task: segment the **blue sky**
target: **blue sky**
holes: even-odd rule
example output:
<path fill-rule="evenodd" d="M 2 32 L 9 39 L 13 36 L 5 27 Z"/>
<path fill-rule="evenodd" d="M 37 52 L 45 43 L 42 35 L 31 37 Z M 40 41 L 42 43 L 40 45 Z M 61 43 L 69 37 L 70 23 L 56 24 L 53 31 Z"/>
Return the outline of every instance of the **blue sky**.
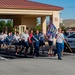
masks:
<path fill-rule="evenodd" d="M 33 0 L 31 1 L 41 2 L 42 3 L 54 5 L 63 7 L 64 9 L 61 14 L 60 16 L 64 19 L 75 19 L 75 0 Z"/>

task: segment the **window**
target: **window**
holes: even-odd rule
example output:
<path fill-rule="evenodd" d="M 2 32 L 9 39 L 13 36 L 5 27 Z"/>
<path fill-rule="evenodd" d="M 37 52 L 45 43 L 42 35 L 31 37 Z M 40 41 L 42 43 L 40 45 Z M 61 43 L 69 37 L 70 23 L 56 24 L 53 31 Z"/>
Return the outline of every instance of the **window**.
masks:
<path fill-rule="evenodd" d="M 67 38 L 75 38 L 75 34 L 72 35 Z"/>

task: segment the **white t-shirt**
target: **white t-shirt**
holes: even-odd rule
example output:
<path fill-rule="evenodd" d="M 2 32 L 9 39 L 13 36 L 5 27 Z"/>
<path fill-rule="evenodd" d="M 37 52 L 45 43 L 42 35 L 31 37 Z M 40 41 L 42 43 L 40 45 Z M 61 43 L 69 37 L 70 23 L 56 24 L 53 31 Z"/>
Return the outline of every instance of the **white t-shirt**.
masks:
<path fill-rule="evenodd" d="M 16 35 L 14 35 L 14 39 L 18 42 L 20 38 L 19 34 L 18 36 Z"/>
<path fill-rule="evenodd" d="M 22 39 L 23 38 L 25 42 L 27 42 L 29 37 L 29 34 L 27 34 L 23 33 L 22 35 Z"/>
<path fill-rule="evenodd" d="M 2 41 L 4 41 L 4 34 L 2 35 L 0 35 L 1 42 Z"/>
<path fill-rule="evenodd" d="M 4 34 L 5 40 L 7 36 L 7 35 L 8 34 Z"/>
<path fill-rule="evenodd" d="M 51 36 L 53 35 L 47 34 L 48 38 L 48 41 L 53 41 L 54 38 Z"/>
<path fill-rule="evenodd" d="M 53 41 L 53 39 L 52 34 L 50 37 L 49 35 L 48 41 Z"/>
<path fill-rule="evenodd" d="M 58 33 L 60 34 L 57 34 L 57 38 L 56 42 L 58 43 L 62 43 L 64 38 L 62 33 Z"/>
<path fill-rule="evenodd" d="M 45 36 L 45 34 L 44 33 L 40 33 L 40 37 L 44 38 Z"/>

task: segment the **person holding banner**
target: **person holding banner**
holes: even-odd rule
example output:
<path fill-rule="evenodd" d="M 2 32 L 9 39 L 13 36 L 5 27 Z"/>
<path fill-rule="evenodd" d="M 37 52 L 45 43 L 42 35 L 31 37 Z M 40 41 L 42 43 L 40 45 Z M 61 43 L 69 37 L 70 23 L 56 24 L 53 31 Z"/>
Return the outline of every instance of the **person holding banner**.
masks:
<path fill-rule="evenodd" d="M 53 41 L 54 37 L 50 34 L 48 35 L 48 39 L 49 49 L 48 54 L 49 58 L 51 56 L 53 56 L 53 50 L 52 52 L 53 46 Z"/>
<path fill-rule="evenodd" d="M 51 21 L 50 24 L 48 27 L 47 33 L 47 37 L 50 48 L 48 52 L 48 56 L 53 56 L 52 48 L 53 46 L 53 39 L 55 38 L 57 30 L 55 26 Z"/>
<path fill-rule="evenodd" d="M 58 57 L 58 60 L 62 60 L 61 56 L 62 50 L 62 43 L 64 39 L 63 34 L 61 32 L 61 28 L 58 28 L 58 32 L 55 38 L 56 38 L 56 45 Z"/>

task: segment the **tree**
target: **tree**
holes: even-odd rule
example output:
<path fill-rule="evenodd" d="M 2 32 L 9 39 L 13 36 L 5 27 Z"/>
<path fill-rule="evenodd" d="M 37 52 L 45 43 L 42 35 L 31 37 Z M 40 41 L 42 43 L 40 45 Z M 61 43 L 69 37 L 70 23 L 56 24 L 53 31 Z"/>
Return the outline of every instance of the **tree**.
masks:
<path fill-rule="evenodd" d="M 37 30 L 41 31 L 41 25 L 39 25 L 35 27 L 34 30 L 35 32 Z"/>
<path fill-rule="evenodd" d="M 0 32 L 2 32 L 3 28 L 4 26 L 5 28 L 6 22 L 3 20 L 1 20 L 0 23 Z"/>
<path fill-rule="evenodd" d="M 13 24 L 12 20 L 5 21 L 7 20 L 1 20 L 0 23 L 0 32 L 2 32 L 3 30 L 3 32 L 7 31 L 8 32 L 13 31 L 14 32 Z"/>
<path fill-rule="evenodd" d="M 6 24 L 6 22 L 2 20 L 0 22 L 0 27 L 4 27 Z"/>
<path fill-rule="evenodd" d="M 64 31 L 66 32 L 66 29 L 63 23 L 60 23 L 60 28 Z"/>
<path fill-rule="evenodd" d="M 63 23 L 60 23 L 60 26 L 63 26 Z"/>
<path fill-rule="evenodd" d="M 12 20 L 8 20 L 6 24 L 6 26 L 13 26 L 13 24 Z"/>

